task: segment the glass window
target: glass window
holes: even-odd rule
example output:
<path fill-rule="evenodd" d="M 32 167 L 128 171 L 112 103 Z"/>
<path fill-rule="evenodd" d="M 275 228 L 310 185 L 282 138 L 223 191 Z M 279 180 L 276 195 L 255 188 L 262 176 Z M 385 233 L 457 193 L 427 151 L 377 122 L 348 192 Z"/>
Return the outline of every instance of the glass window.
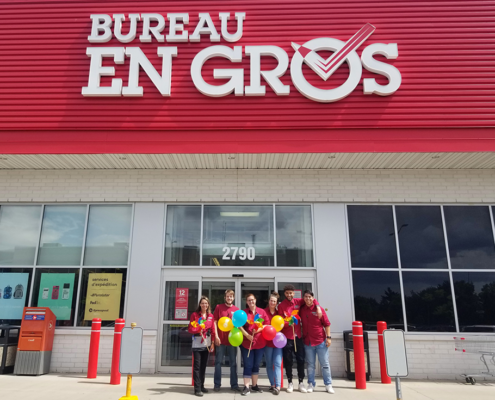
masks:
<path fill-rule="evenodd" d="M 447 332 L 456 331 L 450 281 L 448 272 L 404 272 L 402 273 L 406 308 L 407 322 L 409 331 L 426 331 Z"/>
<path fill-rule="evenodd" d="M 495 245 L 488 206 L 445 206 L 444 210 L 448 240 L 451 263 L 452 269 L 495 269 Z"/>
<path fill-rule="evenodd" d="M 351 263 L 353 268 L 398 268 L 394 226 L 392 206 L 358 206 L 350 205 L 347 207 L 348 215 L 351 257 Z"/>
<path fill-rule="evenodd" d="M 28 306 L 30 286 L 31 287 L 32 268 L 0 268 L 0 324 L 8 324 L 19 325 L 22 320 L 22 316 L 24 307 Z"/>
<path fill-rule="evenodd" d="M 303 295 L 305 290 L 309 290 L 313 291 L 312 284 L 310 283 L 296 282 L 298 283 L 290 282 L 278 282 L 278 292 L 280 296 L 279 302 L 282 302 L 285 298 L 284 290 L 283 290 L 286 285 L 293 285 L 295 288 L 295 293 L 294 298 L 303 298 Z"/>
<path fill-rule="evenodd" d="M 274 260 L 273 206 L 204 206 L 203 255 L 203 266 L 274 266 Z"/>
<path fill-rule="evenodd" d="M 441 212 L 440 206 L 395 206 L 401 263 L 402 268 L 433 268 L 435 269 L 448 268 Z"/>
<path fill-rule="evenodd" d="M 191 315 L 197 308 L 199 301 L 198 292 L 199 294 L 199 283 L 196 281 L 166 281 L 164 316 L 164 320 L 168 321 L 179 320 L 185 320 L 189 321 Z"/>
<path fill-rule="evenodd" d="M 201 228 L 201 206 L 167 206 L 165 245 L 165 261 L 164 265 L 170 266 L 177 265 L 200 265 L 200 250 Z"/>
<path fill-rule="evenodd" d="M 311 215 L 311 206 L 276 206 L 276 216 L 277 258 L 277 266 L 313 267 L 313 245 Z"/>
<path fill-rule="evenodd" d="M 62 206 L 56 205 L 45 206 L 42 227 L 40 245 L 38 256 L 38 265 L 80 265 L 81 260 L 82 247 L 87 206 L 83 205 L 66 205 Z"/>
<path fill-rule="evenodd" d="M 454 272 L 453 275 L 457 310 L 459 323 L 460 332 L 495 332 L 495 273 L 489 272 Z"/>
<path fill-rule="evenodd" d="M 188 331 L 188 323 L 182 324 L 164 324 L 163 327 L 162 349 L 161 366 L 191 366 L 192 358 L 192 336 Z"/>
<path fill-rule="evenodd" d="M 213 313 L 217 305 L 225 303 L 225 294 L 226 290 L 235 290 L 235 282 L 222 281 L 212 282 L 203 280 L 202 285 L 202 295 L 208 297 L 210 301 L 211 305 L 211 309 L 212 313 Z M 234 304 L 235 306 L 235 299 Z"/>
<path fill-rule="evenodd" d="M 79 268 L 37 268 L 36 270 L 32 302 L 33 307 L 49 307 L 55 315 L 57 319 L 56 326 L 74 326 L 74 320 L 77 297 L 77 292 L 79 277 Z"/>
<path fill-rule="evenodd" d="M 34 265 L 34 260 L 39 237 L 39 228 L 41 212 L 41 206 L 9 206 L 0 206 L 0 265 Z"/>
<path fill-rule="evenodd" d="M 124 266 L 128 264 L 129 247 L 132 207 L 129 205 L 90 205 L 87 233 L 86 245 L 84 259 L 84 265 L 91 266 Z"/>
<path fill-rule="evenodd" d="M 77 326 L 91 326 L 92 318 L 101 318 L 102 322 L 102 327 L 113 327 L 117 318 L 123 318 L 127 275 L 127 269 L 123 268 L 107 268 L 103 269 L 87 268 L 83 268 L 77 320 Z"/>
<path fill-rule="evenodd" d="M 352 271 L 355 315 L 357 321 L 362 321 L 365 330 L 377 331 L 376 321 L 386 321 L 388 328 L 404 329 L 404 324 L 399 276 L 399 272 L 377 271 Z"/>

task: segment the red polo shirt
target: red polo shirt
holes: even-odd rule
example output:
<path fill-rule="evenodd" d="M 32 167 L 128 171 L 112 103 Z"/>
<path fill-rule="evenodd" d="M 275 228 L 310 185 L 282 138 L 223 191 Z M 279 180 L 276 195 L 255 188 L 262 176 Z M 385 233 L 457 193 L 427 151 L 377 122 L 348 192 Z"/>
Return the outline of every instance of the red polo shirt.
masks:
<path fill-rule="evenodd" d="M 293 310 L 300 310 L 300 307 L 305 304 L 303 299 L 298 299 L 294 298 L 290 303 L 286 298 L 278 305 L 278 314 L 285 319 L 286 317 L 284 313 L 291 315 Z M 282 328 L 282 333 L 286 336 L 289 341 L 294 339 L 294 333 L 295 331 L 296 336 L 300 338 L 302 337 L 301 330 L 301 324 L 294 324 L 294 331 L 292 327 L 293 326 L 289 326 L 289 322 L 285 320 L 285 325 L 283 329 Z M 319 305 L 315 298 L 314 304 Z"/>
<path fill-rule="evenodd" d="M 317 346 L 326 340 L 326 336 L 325 327 L 330 326 L 330 322 L 324 309 L 321 307 L 322 317 L 320 320 L 317 316 L 316 305 L 317 304 L 313 304 L 310 308 L 306 305 L 302 306 L 299 313 L 302 321 L 303 329 L 303 338 L 305 345 Z"/>
<path fill-rule="evenodd" d="M 218 322 L 222 317 L 227 317 L 232 319 L 233 313 L 240 309 L 233 305 L 229 307 L 225 304 L 218 304 L 214 311 L 214 321 Z M 224 332 L 217 328 L 219 338 L 222 345 L 231 346 L 231 345 L 228 339 L 229 332 Z"/>
<path fill-rule="evenodd" d="M 188 332 L 194 334 L 195 334 L 201 333 L 201 329 L 202 329 L 200 326 L 196 327 L 191 326 L 193 321 L 194 321 L 198 322 L 201 317 L 201 313 L 193 312 L 190 319 L 190 323 L 188 327 Z M 207 315 L 207 319 L 204 323 L 205 327 L 205 331 L 206 330 L 210 329 L 211 333 L 211 340 L 213 344 L 215 337 L 215 333 L 213 325 L 213 313 L 212 315 L 211 313 Z"/>
<path fill-rule="evenodd" d="M 268 318 L 266 326 L 267 324 L 268 326 L 271 322 L 271 320 L 274 316 L 279 315 L 277 309 L 273 314 L 270 312 L 270 308 L 269 306 L 265 308 L 265 312 L 266 312 Z M 274 345 L 272 340 L 266 340 L 266 346 L 268 347 L 275 348 L 276 346 Z"/>
<path fill-rule="evenodd" d="M 251 312 L 249 308 L 244 310 L 248 316 L 248 320 L 253 318 L 255 314 L 259 314 L 263 320 L 264 318 L 263 325 L 269 325 L 269 317 L 263 309 L 256 307 L 255 313 Z M 261 332 L 254 335 L 253 341 L 251 349 L 260 349 L 266 347 L 266 341 Z M 256 325 L 247 323 L 243 326 L 245 330 L 248 334 L 253 335 L 253 331 Z M 248 340 L 244 335 L 244 339 L 242 345 L 245 348 L 249 349 L 251 343 L 249 339 Z"/>

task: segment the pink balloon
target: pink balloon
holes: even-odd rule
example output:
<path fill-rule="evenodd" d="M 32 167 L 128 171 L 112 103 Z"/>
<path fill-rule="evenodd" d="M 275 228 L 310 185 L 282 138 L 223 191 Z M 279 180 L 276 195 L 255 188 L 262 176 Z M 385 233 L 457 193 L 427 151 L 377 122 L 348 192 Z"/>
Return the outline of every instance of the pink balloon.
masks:
<path fill-rule="evenodd" d="M 263 337 L 267 340 L 273 340 L 275 337 L 277 333 L 274 327 L 270 325 L 265 325 L 262 331 L 262 333 Z"/>
<path fill-rule="evenodd" d="M 287 343 L 287 339 L 285 335 L 281 332 L 277 332 L 273 340 L 273 344 L 278 348 L 284 348 Z"/>

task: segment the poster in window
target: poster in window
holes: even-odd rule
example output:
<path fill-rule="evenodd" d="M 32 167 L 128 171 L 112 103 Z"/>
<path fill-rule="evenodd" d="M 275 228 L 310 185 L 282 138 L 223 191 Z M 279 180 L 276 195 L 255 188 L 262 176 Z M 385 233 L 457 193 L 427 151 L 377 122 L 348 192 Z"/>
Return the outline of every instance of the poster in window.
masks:
<path fill-rule="evenodd" d="M 176 288 L 175 307 L 175 319 L 178 320 L 187 320 L 188 302 L 188 293 L 189 289 L 187 288 Z"/>
<path fill-rule="evenodd" d="M 88 285 L 86 297 L 85 313 L 84 320 L 91 320 L 94 318 L 100 318 L 104 321 L 114 320 L 119 318 L 122 284 L 122 273 L 90 273 L 88 277 Z"/>
<path fill-rule="evenodd" d="M 29 277 L 29 273 L 0 273 L 0 319 L 13 320 L 18 320 L 22 319 L 23 309 L 26 304 L 27 289 Z"/>
<path fill-rule="evenodd" d="M 297 299 L 302 299 L 302 290 L 295 290 L 294 293 L 294 298 Z"/>
<path fill-rule="evenodd" d="M 58 320 L 71 320 L 72 303 L 74 290 L 75 274 L 73 273 L 42 273 L 41 275 L 38 300 L 37 305 L 40 307 L 49 307 Z"/>

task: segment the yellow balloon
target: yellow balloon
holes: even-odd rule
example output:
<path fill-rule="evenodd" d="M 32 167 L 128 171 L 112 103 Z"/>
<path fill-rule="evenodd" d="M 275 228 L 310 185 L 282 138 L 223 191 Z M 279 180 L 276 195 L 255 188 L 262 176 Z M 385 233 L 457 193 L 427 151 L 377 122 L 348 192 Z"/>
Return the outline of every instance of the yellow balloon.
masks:
<path fill-rule="evenodd" d="M 222 331 L 226 332 L 231 331 L 234 327 L 234 326 L 231 319 L 227 317 L 222 317 L 218 322 L 218 328 Z"/>
<path fill-rule="evenodd" d="M 271 325 L 274 327 L 277 332 L 280 332 L 284 327 L 284 321 L 282 317 L 280 316 L 274 316 L 271 321 Z"/>

